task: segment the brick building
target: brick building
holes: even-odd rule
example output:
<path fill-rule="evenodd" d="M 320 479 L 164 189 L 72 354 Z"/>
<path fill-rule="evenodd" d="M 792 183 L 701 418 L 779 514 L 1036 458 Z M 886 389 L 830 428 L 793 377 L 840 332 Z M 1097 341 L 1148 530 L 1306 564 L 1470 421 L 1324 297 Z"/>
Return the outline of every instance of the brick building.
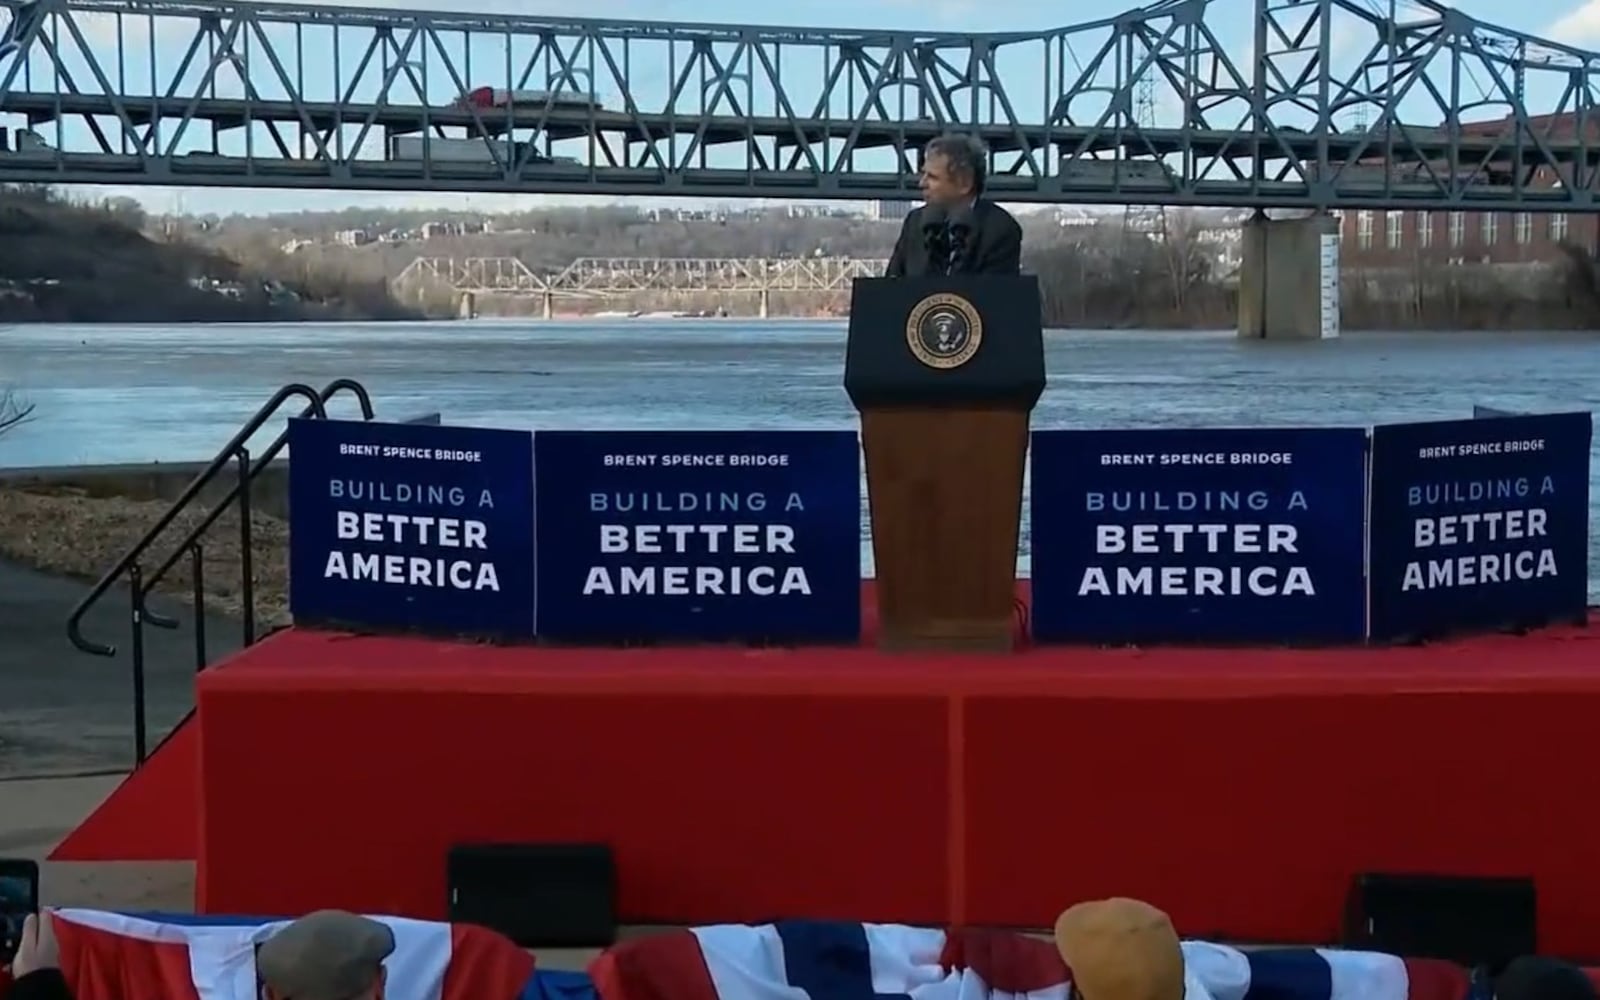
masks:
<path fill-rule="evenodd" d="M 1394 211 L 1351 210 L 1341 213 L 1341 258 L 1353 264 L 1382 267 L 1421 259 L 1465 263 L 1517 264 L 1556 261 L 1563 256 L 1562 246 L 1575 246 L 1600 256 L 1600 231 L 1595 214 L 1558 212 Z M 1535 118 L 1529 124 L 1537 134 L 1570 141 L 1576 131 L 1573 114 Z M 1463 136 L 1491 136 L 1508 133 L 1512 126 L 1510 119 L 1462 124 Z M 1548 167 L 1540 167 L 1530 180 L 1530 186 L 1549 187 L 1562 183 L 1559 175 Z M 1600 115 L 1587 128 L 1600 140 Z"/>
<path fill-rule="evenodd" d="M 1593 214 L 1453 211 L 1448 212 L 1359 210 L 1341 213 L 1341 257 L 1348 261 L 1379 266 L 1423 259 L 1471 263 L 1507 264 L 1549 262 L 1563 257 L 1562 245 L 1573 245 L 1597 252 L 1596 218 Z"/>

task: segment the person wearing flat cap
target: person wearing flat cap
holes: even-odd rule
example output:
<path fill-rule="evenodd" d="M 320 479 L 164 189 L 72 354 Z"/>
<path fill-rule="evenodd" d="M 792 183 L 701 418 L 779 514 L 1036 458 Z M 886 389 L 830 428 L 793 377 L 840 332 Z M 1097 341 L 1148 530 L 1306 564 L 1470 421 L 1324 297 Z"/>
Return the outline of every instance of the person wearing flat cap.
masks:
<path fill-rule="evenodd" d="M 1185 963 L 1179 938 L 1169 917 L 1159 909 L 1138 900 L 1115 898 L 1078 904 L 1065 911 L 1056 922 L 1054 934 L 1056 946 L 1071 975 L 1072 995 L 1083 1000 L 1184 1000 L 1188 992 Z"/>
<path fill-rule="evenodd" d="M 255 962 L 266 1000 L 383 1000 L 386 974 L 384 962 L 395 950 L 394 932 L 383 923 L 343 911 L 328 910 L 311 913 L 286 925 L 259 946 Z"/>

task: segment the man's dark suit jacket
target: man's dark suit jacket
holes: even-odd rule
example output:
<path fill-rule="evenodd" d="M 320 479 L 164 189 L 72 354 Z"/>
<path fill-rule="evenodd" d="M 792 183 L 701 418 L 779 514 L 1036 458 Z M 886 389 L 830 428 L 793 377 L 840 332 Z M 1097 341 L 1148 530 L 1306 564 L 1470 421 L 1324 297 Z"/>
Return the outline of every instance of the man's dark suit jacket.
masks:
<path fill-rule="evenodd" d="M 972 208 L 973 231 L 955 273 L 1011 275 L 1019 275 L 1022 237 L 1020 225 L 1006 210 L 991 202 L 979 199 Z M 918 207 L 907 216 L 885 272 L 885 277 L 919 277 L 945 273 L 942 261 L 937 264 L 930 260 L 922 229 L 923 207 Z"/>

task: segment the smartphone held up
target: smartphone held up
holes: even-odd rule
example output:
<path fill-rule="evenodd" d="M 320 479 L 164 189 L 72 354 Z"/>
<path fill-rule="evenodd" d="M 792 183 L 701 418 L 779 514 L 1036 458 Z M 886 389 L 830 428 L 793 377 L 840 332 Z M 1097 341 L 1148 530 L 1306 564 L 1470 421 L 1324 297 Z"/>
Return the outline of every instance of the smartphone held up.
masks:
<path fill-rule="evenodd" d="M 0 858 L 0 967 L 8 966 L 15 956 L 27 917 L 39 911 L 39 871 L 37 863 L 29 860 Z"/>

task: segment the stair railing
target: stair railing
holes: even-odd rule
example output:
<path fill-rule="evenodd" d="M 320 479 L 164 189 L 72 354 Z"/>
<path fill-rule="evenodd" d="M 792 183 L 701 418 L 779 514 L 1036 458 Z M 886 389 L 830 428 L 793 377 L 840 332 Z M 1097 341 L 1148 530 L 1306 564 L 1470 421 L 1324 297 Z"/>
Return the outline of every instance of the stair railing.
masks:
<path fill-rule="evenodd" d="M 136 764 L 142 764 L 148 757 L 148 738 L 143 627 L 146 623 L 169 629 L 178 627 L 178 620 L 154 613 L 147 608 L 148 594 L 186 553 L 191 561 L 195 624 L 195 652 L 197 673 L 208 663 L 204 614 L 204 559 L 201 538 L 231 502 L 239 503 L 244 645 L 255 642 L 251 483 L 287 445 L 288 431 L 281 433 L 254 463 L 246 443 L 293 397 L 305 399 L 308 405 L 298 416 L 326 419 L 326 402 L 342 390 L 356 395 L 364 421 L 373 419 L 374 411 L 367 389 L 351 379 L 336 379 L 319 392 L 304 384 L 285 385 L 270 398 L 177 498 L 159 520 L 139 538 L 76 606 L 67 619 L 67 638 L 81 651 L 108 658 L 116 654 L 117 646 L 88 639 L 82 633 L 82 618 L 124 576 L 131 588 L 130 641 L 134 703 L 134 736 Z M 172 552 L 155 572 L 146 576 L 138 561 L 183 511 L 231 464 L 237 471 L 237 482 Z"/>
<path fill-rule="evenodd" d="M 286 447 L 289 433 L 286 428 L 262 453 L 251 467 L 248 453 L 242 450 L 239 459 L 239 481 L 209 512 L 171 552 L 165 561 L 145 578 L 146 597 L 187 552 L 194 559 L 200 559 L 201 539 L 231 503 L 237 501 L 239 506 L 241 555 L 244 646 L 255 642 L 253 591 L 253 559 L 250 484 Z M 347 391 L 356 397 L 363 420 L 373 420 L 374 410 L 368 391 L 359 383 L 349 379 L 337 379 L 324 387 L 318 395 L 324 407 L 340 391 Z M 177 620 L 146 610 L 145 616 L 148 624 L 165 629 L 176 629 L 180 624 Z M 204 646 L 197 643 L 197 671 L 205 667 Z M 313 412 L 309 406 L 300 417 L 326 417 L 325 412 Z M 204 610 L 202 599 L 194 609 L 198 622 Z M 196 599 L 203 598 L 203 591 L 196 590 Z"/>

